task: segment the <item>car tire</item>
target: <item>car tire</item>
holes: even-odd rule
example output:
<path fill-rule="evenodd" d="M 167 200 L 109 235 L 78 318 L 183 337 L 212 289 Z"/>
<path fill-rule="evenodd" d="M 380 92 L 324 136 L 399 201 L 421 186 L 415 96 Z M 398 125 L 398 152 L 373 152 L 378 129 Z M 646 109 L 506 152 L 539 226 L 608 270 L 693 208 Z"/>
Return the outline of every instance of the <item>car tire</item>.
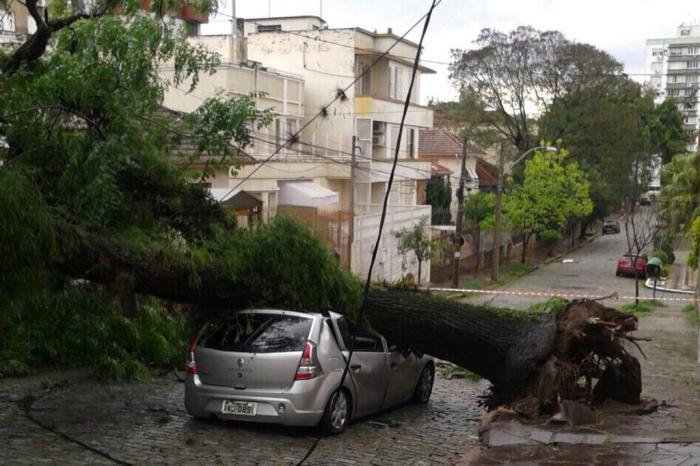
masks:
<path fill-rule="evenodd" d="M 413 397 L 413 401 L 421 404 L 425 404 L 429 401 L 432 391 L 434 379 L 434 369 L 432 364 L 427 364 L 422 371 L 415 388 Z"/>
<path fill-rule="evenodd" d="M 342 433 L 345 429 L 349 421 L 351 412 L 350 403 L 350 398 L 345 390 L 339 389 L 332 394 L 326 406 L 320 425 L 321 431 L 326 434 L 334 435 Z"/>

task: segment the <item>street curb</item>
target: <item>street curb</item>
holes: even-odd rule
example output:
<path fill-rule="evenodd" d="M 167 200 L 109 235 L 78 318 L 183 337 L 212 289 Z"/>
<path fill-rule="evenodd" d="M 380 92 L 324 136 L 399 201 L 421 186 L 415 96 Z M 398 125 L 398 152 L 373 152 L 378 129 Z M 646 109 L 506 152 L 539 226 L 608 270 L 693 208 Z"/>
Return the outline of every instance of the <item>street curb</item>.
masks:
<path fill-rule="evenodd" d="M 674 293 L 686 294 L 690 294 L 694 295 L 696 291 L 690 290 L 685 290 L 669 288 L 664 287 L 657 284 L 656 289 L 658 291 Z M 653 283 L 653 279 L 650 278 L 645 281 L 646 288 L 653 289 L 654 287 Z"/>
<path fill-rule="evenodd" d="M 596 233 L 589 238 L 587 238 L 583 241 L 578 243 L 577 245 L 572 248 L 565 251 L 555 256 L 544 261 L 543 264 L 549 264 L 559 260 L 566 255 L 572 252 L 577 250 L 587 244 L 591 243 L 601 235 L 601 233 Z"/>

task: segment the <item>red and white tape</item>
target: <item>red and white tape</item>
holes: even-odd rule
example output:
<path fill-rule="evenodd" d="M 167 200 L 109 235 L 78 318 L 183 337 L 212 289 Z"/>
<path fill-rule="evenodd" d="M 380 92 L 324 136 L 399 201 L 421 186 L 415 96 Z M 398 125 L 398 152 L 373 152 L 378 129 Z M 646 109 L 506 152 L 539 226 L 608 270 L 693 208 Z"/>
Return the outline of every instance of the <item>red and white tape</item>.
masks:
<path fill-rule="evenodd" d="M 591 299 L 600 300 L 604 299 L 623 300 L 633 300 L 638 299 L 643 300 L 651 300 L 651 296 L 640 296 L 637 298 L 635 296 L 619 295 L 615 294 L 603 297 L 598 295 L 567 293 L 561 293 L 534 291 L 502 290 L 492 290 L 470 289 L 432 287 L 431 287 L 424 287 L 423 290 L 427 291 L 461 293 L 471 293 L 501 295 L 526 296 L 533 297 L 559 297 L 571 299 Z M 661 301 L 684 302 L 695 302 L 695 298 L 686 298 L 664 297 L 657 296 L 654 300 Z"/>

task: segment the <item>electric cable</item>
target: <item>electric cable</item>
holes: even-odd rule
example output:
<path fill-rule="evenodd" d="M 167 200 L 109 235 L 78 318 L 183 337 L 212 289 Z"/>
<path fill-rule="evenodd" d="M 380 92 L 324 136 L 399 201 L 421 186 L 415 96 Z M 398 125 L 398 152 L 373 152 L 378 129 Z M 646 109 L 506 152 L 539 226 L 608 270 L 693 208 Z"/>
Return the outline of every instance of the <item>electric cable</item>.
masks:
<path fill-rule="evenodd" d="M 372 273 L 380 243 L 382 238 L 382 233 L 386 217 L 388 203 L 399 154 L 399 148 L 397 147 L 395 153 L 391 173 L 388 182 L 388 186 L 385 194 L 376 242 L 372 251 L 372 255 L 364 288 L 362 303 L 359 310 L 357 322 L 361 325 L 365 310 L 372 277 Z M 442 0 L 432 0 L 431 6 L 427 13 L 420 19 L 425 18 L 422 32 L 412 70 L 411 81 L 404 104 L 404 111 L 399 128 L 399 133 L 398 140 L 400 140 L 402 133 L 406 117 L 406 113 L 410 104 L 410 99 L 418 68 L 423 40 L 424 40 L 430 21 L 433 11 Z M 352 327 L 350 327 L 351 336 L 350 341 L 350 347 L 344 370 L 340 381 L 338 391 L 342 388 L 346 379 L 355 347 L 354 340 L 352 333 Z M 323 435 L 319 435 L 317 439 L 297 465 L 300 466 L 312 455 Z"/>

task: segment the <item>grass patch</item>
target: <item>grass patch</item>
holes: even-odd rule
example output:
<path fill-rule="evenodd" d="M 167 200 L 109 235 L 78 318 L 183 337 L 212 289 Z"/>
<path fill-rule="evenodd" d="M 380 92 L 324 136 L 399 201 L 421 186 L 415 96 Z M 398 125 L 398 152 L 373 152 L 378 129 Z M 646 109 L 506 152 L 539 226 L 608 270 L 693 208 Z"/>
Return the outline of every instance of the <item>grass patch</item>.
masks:
<path fill-rule="evenodd" d="M 543 312 L 551 314 L 556 314 L 564 309 L 564 308 L 568 302 L 565 298 L 559 297 L 554 297 L 550 299 L 545 301 L 537 302 L 530 304 L 524 311 L 531 312 Z"/>
<path fill-rule="evenodd" d="M 463 379 L 475 382 L 481 381 L 481 377 L 479 375 L 460 367 L 453 364 L 448 364 L 443 366 L 439 366 L 437 370 L 437 374 L 442 378 L 451 379 Z"/>
<path fill-rule="evenodd" d="M 658 302 L 647 300 L 640 300 L 637 305 L 634 302 L 620 306 L 619 309 L 626 312 L 630 313 L 638 317 L 646 315 L 652 312 L 654 308 L 666 306 Z"/>
<path fill-rule="evenodd" d="M 692 304 L 687 304 L 683 309 L 683 313 L 687 315 L 691 322 L 694 327 L 700 327 L 700 319 L 694 305 Z"/>
<path fill-rule="evenodd" d="M 462 288 L 469 289 L 481 289 L 481 286 L 477 281 L 473 280 L 468 280 L 470 281 L 463 282 L 460 287 Z"/>

